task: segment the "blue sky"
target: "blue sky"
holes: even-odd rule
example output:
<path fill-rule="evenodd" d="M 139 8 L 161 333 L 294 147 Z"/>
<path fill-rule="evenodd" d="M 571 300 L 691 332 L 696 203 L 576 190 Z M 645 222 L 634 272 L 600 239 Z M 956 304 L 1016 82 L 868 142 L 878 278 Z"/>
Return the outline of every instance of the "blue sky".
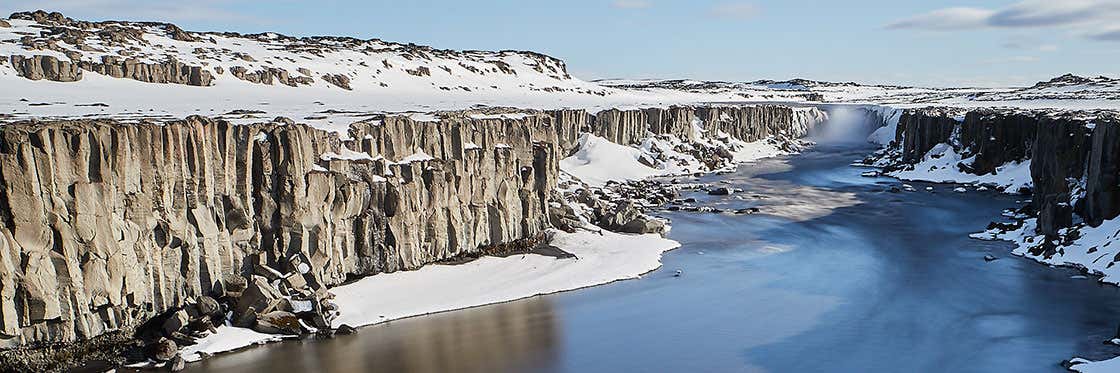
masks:
<path fill-rule="evenodd" d="M 342 35 L 414 43 L 452 49 L 507 49 L 534 50 L 566 60 L 572 73 L 582 78 L 685 78 L 719 80 L 785 79 L 797 77 L 824 80 L 914 84 L 935 86 L 1028 84 L 1068 72 L 1089 75 L 1120 76 L 1120 0 L 993 0 L 972 2 L 861 0 L 840 1 L 778 0 L 580 0 L 558 1 L 506 0 L 475 1 L 435 0 L 395 1 L 323 0 L 311 2 L 286 0 L 266 1 L 246 0 L 156 1 L 134 0 L 0 0 L 0 12 L 44 8 L 82 19 L 160 20 L 173 22 L 189 30 L 255 32 L 272 31 L 292 35 Z"/>

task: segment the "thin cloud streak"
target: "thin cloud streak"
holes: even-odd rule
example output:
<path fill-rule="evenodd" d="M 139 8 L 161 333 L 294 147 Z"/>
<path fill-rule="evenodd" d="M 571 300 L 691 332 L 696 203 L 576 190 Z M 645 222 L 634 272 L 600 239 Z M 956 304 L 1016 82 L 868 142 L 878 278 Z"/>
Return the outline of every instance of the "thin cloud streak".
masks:
<path fill-rule="evenodd" d="M 734 3 L 724 3 L 715 5 L 709 12 L 709 16 L 713 18 L 733 20 L 745 20 L 757 17 L 761 13 L 761 9 L 752 3 L 746 2 L 736 2 Z"/>
<path fill-rule="evenodd" d="M 1120 0 L 1066 0 L 1058 1 L 1036 0 L 1026 0 L 1001 9 L 968 8 L 964 7 L 939 9 L 887 24 L 887 29 L 917 29 L 943 31 L 988 28 L 1035 28 L 1064 27 L 1078 30 L 1095 40 L 1113 40 L 1112 30 L 1105 28 L 1114 27 L 1116 19 L 1120 19 Z"/>
<path fill-rule="evenodd" d="M 653 5 L 649 2 L 644 0 L 616 0 L 611 3 L 611 7 L 617 9 L 646 9 L 651 7 Z"/>

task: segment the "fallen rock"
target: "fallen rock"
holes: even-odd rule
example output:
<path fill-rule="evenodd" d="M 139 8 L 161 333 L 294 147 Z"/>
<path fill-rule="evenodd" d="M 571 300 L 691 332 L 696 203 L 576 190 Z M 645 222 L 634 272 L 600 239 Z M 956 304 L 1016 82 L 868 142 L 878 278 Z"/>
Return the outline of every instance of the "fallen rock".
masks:
<path fill-rule="evenodd" d="M 609 230 L 618 232 L 627 233 L 643 234 L 652 233 L 661 233 L 664 229 L 665 225 L 662 221 L 650 218 L 644 215 L 630 202 L 625 202 L 620 204 L 608 212 L 604 213 L 599 223 L 600 226 Z"/>
<path fill-rule="evenodd" d="M 170 371 L 175 372 L 182 371 L 185 367 L 185 361 L 180 354 L 176 354 L 174 358 L 170 362 Z"/>
<path fill-rule="evenodd" d="M 726 187 L 719 187 L 709 190 L 708 193 L 709 195 L 718 196 L 726 196 L 732 194 L 732 190 Z"/>
<path fill-rule="evenodd" d="M 273 311 L 271 312 L 259 315 L 252 329 L 258 332 L 269 334 L 302 335 L 306 331 L 300 323 L 299 318 L 295 314 L 285 311 Z"/>
<path fill-rule="evenodd" d="M 258 313 L 266 313 L 270 312 L 276 308 L 283 296 L 278 290 L 273 287 L 262 277 L 255 276 L 241 296 L 237 300 L 234 312 L 236 320 L 240 315 L 244 315 L 250 308 L 254 309 Z"/>
<path fill-rule="evenodd" d="M 188 313 L 184 310 L 180 309 L 165 320 L 162 326 L 162 331 L 165 336 L 170 336 L 175 333 L 180 331 L 188 324 L 189 320 Z"/>
<path fill-rule="evenodd" d="M 201 296 L 195 304 L 195 308 L 200 315 L 209 318 L 220 316 L 221 312 L 221 306 L 214 298 L 207 296 Z"/>
<path fill-rule="evenodd" d="M 151 346 L 151 356 L 158 361 L 169 361 L 178 355 L 178 346 L 173 340 L 166 338 L 162 338 Z"/>

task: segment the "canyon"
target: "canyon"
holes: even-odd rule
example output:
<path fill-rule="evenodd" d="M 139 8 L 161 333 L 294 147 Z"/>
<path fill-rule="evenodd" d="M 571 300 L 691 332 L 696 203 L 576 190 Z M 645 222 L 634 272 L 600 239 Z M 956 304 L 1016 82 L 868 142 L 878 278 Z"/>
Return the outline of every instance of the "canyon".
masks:
<path fill-rule="evenodd" d="M 706 177 L 739 173 L 760 159 L 801 153 L 834 135 L 864 139 L 881 147 L 853 166 L 875 168 L 863 176 L 899 178 L 889 193 L 917 192 L 908 182 L 948 183 L 959 193 L 995 191 L 1021 196 L 1025 202 L 973 238 L 1015 241 L 1015 253 L 1050 265 L 1069 266 L 1114 285 L 1119 252 L 1110 247 L 1120 212 L 1120 121 L 1116 79 L 1063 76 L 1028 87 L 1000 89 L 944 89 L 795 80 L 733 83 L 683 80 L 581 80 L 570 75 L 563 60 L 528 51 L 456 51 L 370 39 L 186 31 L 166 22 L 79 21 L 51 11 L 15 12 L 0 27 L 0 197 L 0 368 L 11 370 L 64 370 L 89 364 L 106 369 L 135 363 L 183 369 L 185 363 L 254 343 L 295 336 L 329 337 L 394 319 L 496 303 L 638 277 L 660 267 L 661 252 L 672 249 L 670 215 L 821 217 L 854 201 L 840 195 L 786 215 L 754 206 L 706 206 L 694 193 L 744 200 L 755 191 Z M 597 263 L 596 250 L 629 244 L 648 247 L 626 269 L 600 267 L 602 278 L 575 271 L 581 277 L 476 299 L 402 305 L 376 320 L 362 291 L 394 287 L 378 279 L 412 277 L 410 291 L 437 291 L 418 276 L 454 268 L 507 268 L 495 258 L 533 261 L 520 276 L 551 278 L 536 267 Z M 222 345 L 221 337 L 232 330 L 257 339 Z M 1066 368 L 1095 364 L 1073 358 Z"/>

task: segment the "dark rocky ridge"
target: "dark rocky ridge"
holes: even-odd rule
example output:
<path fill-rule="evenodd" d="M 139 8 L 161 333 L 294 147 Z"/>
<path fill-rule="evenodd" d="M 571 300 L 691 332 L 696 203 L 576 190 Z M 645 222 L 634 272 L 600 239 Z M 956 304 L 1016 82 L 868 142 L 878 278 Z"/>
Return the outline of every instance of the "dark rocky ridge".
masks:
<path fill-rule="evenodd" d="M 633 109 L 616 117 L 645 117 L 629 123 L 576 110 L 529 112 L 518 119 L 473 119 L 469 113 L 440 113 L 440 122 L 417 121 L 405 116 L 388 116 L 352 124 L 348 142 L 326 132 L 285 120 L 249 125 L 234 125 L 198 116 L 164 123 L 126 124 L 105 120 L 12 123 L 0 128 L 0 212 L 0 344 L 11 347 L 86 340 L 113 330 L 127 330 L 155 317 L 178 313 L 204 296 L 228 296 L 230 275 L 269 277 L 269 272 L 299 273 L 298 262 L 311 268 L 292 289 L 306 282 L 325 287 L 372 274 L 415 269 L 426 264 L 493 251 L 492 247 L 523 241 L 533 242 L 558 219 L 572 217 L 553 213 L 560 159 L 577 150 L 579 133 L 593 130 L 605 134 L 690 133 L 691 120 L 664 120 L 722 113 L 716 122 L 702 124 L 748 140 L 765 132 L 801 136 L 824 114 L 775 106 L 748 107 Z M 602 217 L 632 219 L 609 224 L 655 230 L 658 223 L 642 218 L 640 223 L 629 208 L 622 214 L 609 214 L 618 204 L 602 204 Z M 399 162 L 422 151 L 433 159 Z M 347 155 L 344 146 L 367 156 Z"/>
<path fill-rule="evenodd" d="M 11 61 L 18 75 L 34 80 L 44 79 L 63 82 L 77 81 L 82 78 L 79 68 L 118 78 L 132 79 L 146 82 L 209 86 L 214 75 L 231 69 L 232 76 L 245 81 L 267 85 L 278 83 L 295 87 L 312 84 L 317 78 L 345 90 L 351 90 L 350 80 L 358 75 L 381 74 L 382 69 L 370 66 L 383 64 L 386 70 L 395 69 L 384 56 L 400 57 L 416 66 L 410 70 L 407 65 L 398 67 L 416 75 L 428 75 L 437 68 L 452 72 L 450 67 L 441 65 L 456 65 L 475 75 L 500 74 L 517 76 L 518 71 L 503 59 L 516 55 L 533 71 L 556 81 L 572 80 L 563 61 L 539 53 L 524 51 L 502 51 L 496 52 L 443 50 L 419 45 L 388 42 L 377 39 L 364 40 L 346 37 L 292 37 L 273 33 L 249 34 L 186 31 L 170 23 L 117 21 L 92 22 L 72 19 L 59 13 L 40 11 L 12 13 L 8 19 L 36 22 L 17 42 L 22 51 L 2 58 L 5 62 Z M 353 68 L 344 73 L 311 71 L 305 67 L 287 69 L 270 65 L 278 61 L 312 60 L 339 51 L 360 53 L 367 57 L 365 61 L 343 60 Z M 251 42 L 285 53 L 278 59 L 258 61 L 252 56 L 217 45 L 220 38 L 239 39 L 234 43 Z M 158 39 L 163 37 L 189 44 L 186 49 L 165 45 Z M 232 58 L 242 65 L 225 68 L 217 64 Z M 568 91 L 568 87 L 532 87 L 541 91 Z M 605 94 L 601 91 L 578 90 L 582 93 Z M 187 65 L 177 60 L 193 61 Z"/>

